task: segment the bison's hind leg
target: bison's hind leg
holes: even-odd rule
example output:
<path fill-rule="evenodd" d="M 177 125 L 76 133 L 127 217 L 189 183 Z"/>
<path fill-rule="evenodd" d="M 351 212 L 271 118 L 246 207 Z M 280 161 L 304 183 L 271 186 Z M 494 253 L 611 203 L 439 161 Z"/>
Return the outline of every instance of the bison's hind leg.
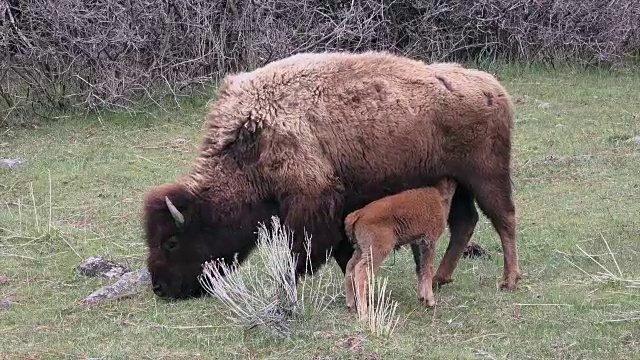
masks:
<path fill-rule="evenodd" d="M 453 197 L 449 214 L 448 215 L 448 222 L 450 230 L 450 240 L 444 255 L 440 263 L 434 278 L 434 282 L 439 286 L 453 281 L 452 275 L 458 263 L 465 248 L 469 242 L 472 236 L 479 217 L 478 213 L 475 206 L 473 194 L 465 187 L 461 184 L 458 184 Z"/>
<path fill-rule="evenodd" d="M 504 259 L 504 270 L 503 279 L 500 285 L 500 289 L 512 291 L 516 289 L 517 283 L 521 276 L 516 244 L 516 229 L 515 206 L 513 201 L 512 192 L 511 181 L 508 173 L 488 179 L 474 179 L 473 190 L 475 194 L 479 205 L 484 214 L 490 219 L 501 240 Z"/>

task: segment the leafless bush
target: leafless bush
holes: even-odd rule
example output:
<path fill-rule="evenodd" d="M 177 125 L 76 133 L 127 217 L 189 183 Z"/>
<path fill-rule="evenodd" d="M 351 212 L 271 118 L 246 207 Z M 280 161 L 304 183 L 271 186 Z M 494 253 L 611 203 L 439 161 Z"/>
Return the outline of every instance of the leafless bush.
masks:
<path fill-rule="evenodd" d="M 617 63 L 628 53 L 640 50 L 640 2 L 632 0 L 344 0 L 86 0 L 0 0 L 0 109 L 28 108 L 35 110 L 127 110 L 190 94 L 227 72 L 252 68 L 297 52 L 347 50 L 387 50 L 433 61 L 454 60 L 568 61 Z"/>

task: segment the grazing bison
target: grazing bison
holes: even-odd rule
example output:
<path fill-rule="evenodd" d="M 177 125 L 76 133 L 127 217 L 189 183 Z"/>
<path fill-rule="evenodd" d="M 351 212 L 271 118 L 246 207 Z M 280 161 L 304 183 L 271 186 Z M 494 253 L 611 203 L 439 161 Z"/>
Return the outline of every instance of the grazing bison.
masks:
<path fill-rule="evenodd" d="M 144 224 L 148 249 L 147 263 L 154 292 L 161 297 L 182 298 L 204 294 L 197 280 L 203 262 L 220 257 L 230 264 L 235 254 L 241 263 L 256 245 L 255 227 L 276 214 L 295 234 L 291 250 L 305 260 L 304 230 L 312 235 L 310 251 L 311 267 L 299 260 L 297 275 L 313 272 L 324 263 L 329 249 L 344 273 L 354 249 L 345 238 L 343 220 L 346 214 L 382 197 L 412 188 L 427 186 L 448 175 L 458 182 L 448 219 L 451 234 L 450 243 L 433 281 L 448 283 L 478 220 L 474 199 L 492 222 L 501 239 L 504 257 L 504 275 L 501 288 L 515 289 L 520 273 L 516 248 L 516 223 L 510 176 L 511 133 L 513 113 L 510 97 L 496 79 L 487 73 L 447 63 L 428 65 L 423 62 L 379 52 L 360 53 L 305 53 L 276 61 L 254 71 L 227 76 L 219 88 L 218 98 L 210 107 L 206 120 L 206 130 L 199 154 L 188 174 L 179 180 L 150 189 L 144 199 Z"/>
<path fill-rule="evenodd" d="M 418 299 L 431 307 L 435 305 L 435 301 L 432 288 L 433 270 L 436 243 L 444 231 L 456 185 L 455 180 L 444 178 L 432 187 L 412 189 L 377 200 L 347 215 L 344 222 L 346 234 L 350 243 L 355 244 L 355 251 L 346 268 L 345 279 L 346 305 L 351 310 L 356 304 L 359 313 L 367 314 L 367 286 L 371 272 L 375 272 L 387 256 L 395 249 L 410 244 L 416 264 L 416 274 L 418 278 Z"/>

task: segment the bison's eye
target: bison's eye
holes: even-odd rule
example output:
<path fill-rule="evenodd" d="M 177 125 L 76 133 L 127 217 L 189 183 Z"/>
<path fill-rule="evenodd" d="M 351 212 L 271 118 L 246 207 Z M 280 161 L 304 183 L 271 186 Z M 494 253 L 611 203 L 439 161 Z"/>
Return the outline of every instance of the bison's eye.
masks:
<path fill-rule="evenodd" d="M 170 252 L 176 249 L 178 245 L 178 239 L 177 241 L 176 237 L 170 237 L 162 243 L 162 246 L 165 250 Z"/>

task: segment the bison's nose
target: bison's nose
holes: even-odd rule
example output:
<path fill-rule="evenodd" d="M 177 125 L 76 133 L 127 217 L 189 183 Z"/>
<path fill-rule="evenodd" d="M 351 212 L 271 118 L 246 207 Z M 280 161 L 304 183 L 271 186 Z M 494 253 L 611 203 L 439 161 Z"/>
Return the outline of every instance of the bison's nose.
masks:
<path fill-rule="evenodd" d="M 153 285 L 153 291 L 156 295 L 160 297 L 164 297 L 165 293 L 164 294 L 163 287 L 159 284 L 157 283 Z"/>

